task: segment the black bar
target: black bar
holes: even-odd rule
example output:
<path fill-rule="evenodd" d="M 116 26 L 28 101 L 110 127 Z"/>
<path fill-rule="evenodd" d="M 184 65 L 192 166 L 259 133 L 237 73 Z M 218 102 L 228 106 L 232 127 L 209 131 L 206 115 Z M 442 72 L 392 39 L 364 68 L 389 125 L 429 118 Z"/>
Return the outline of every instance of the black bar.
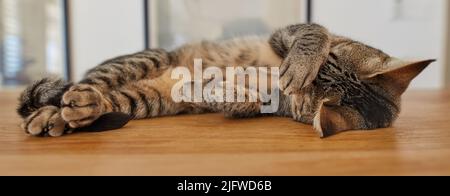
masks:
<path fill-rule="evenodd" d="M 150 47 L 150 28 L 149 11 L 149 0 L 143 0 L 144 8 L 144 33 L 145 49 L 149 49 Z"/>
<path fill-rule="evenodd" d="M 66 76 L 66 80 L 70 81 L 72 80 L 72 76 L 71 53 L 71 43 L 70 24 L 70 17 L 69 0 L 64 0 L 62 1 L 63 7 L 64 27 L 64 34 L 65 50 L 65 54 Z"/>
<path fill-rule="evenodd" d="M 389 191 L 395 192 L 396 190 L 404 192 L 409 190 L 416 192 L 421 191 L 428 193 L 433 190 L 440 194 L 439 189 L 447 192 L 445 180 L 436 180 L 437 185 L 431 183 L 429 185 L 420 180 L 411 180 L 407 178 L 400 179 L 406 184 L 398 183 L 392 179 L 380 177 L 373 177 L 379 179 L 372 179 L 374 183 L 372 183 L 370 177 L 291 177 L 247 177 L 219 176 L 203 177 L 199 176 L 195 177 L 158 177 L 138 177 L 133 179 L 125 177 L 119 177 L 115 178 L 107 177 L 98 177 L 90 178 L 76 177 L 82 180 L 83 184 L 69 190 L 76 194 L 86 194 L 86 192 L 97 194 L 105 194 L 105 190 L 111 191 L 120 195 L 135 195 L 163 193 L 159 195 L 260 195 L 310 195 L 307 193 L 338 194 L 342 193 L 346 195 L 361 195 L 362 190 L 368 190 L 376 195 L 382 195 Z M 27 185 L 27 190 L 31 190 L 48 194 L 48 190 L 42 188 L 50 184 L 55 187 L 65 187 L 71 179 L 50 178 L 46 178 L 42 180 L 36 180 L 36 178 L 28 178 L 12 177 L 2 182 L 2 190 L 4 191 L 11 187 L 11 191 L 18 192 L 22 191 L 26 193 L 26 189 L 18 189 L 13 186 L 21 183 Z M 192 183 L 204 183 L 208 184 L 209 189 L 204 186 L 193 185 Z M 381 188 L 375 187 L 375 183 L 379 183 Z M 72 173 L 68 171 L 67 174 Z"/>
<path fill-rule="evenodd" d="M 306 7 L 307 5 L 307 23 L 312 23 L 313 21 L 313 13 L 312 9 L 313 4 L 312 0 L 307 0 L 306 5 L 307 3 Z"/>

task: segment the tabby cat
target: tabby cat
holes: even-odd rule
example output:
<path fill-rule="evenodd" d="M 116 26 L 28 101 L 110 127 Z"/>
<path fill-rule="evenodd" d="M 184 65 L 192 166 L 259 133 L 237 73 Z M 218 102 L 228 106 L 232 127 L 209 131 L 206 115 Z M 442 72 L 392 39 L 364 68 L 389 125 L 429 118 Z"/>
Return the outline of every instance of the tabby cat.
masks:
<path fill-rule="evenodd" d="M 134 54 L 119 57 L 109 60 L 90 70 L 78 84 L 68 83 L 58 79 L 46 78 L 39 81 L 27 88 L 20 97 L 18 112 L 24 119 L 22 126 L 26 133 L 35 136 L 59 136 L 86 128 L 106 130 L 121 126 L 130 118 L 139 119 L 181 114 L 195 114 L 213 112 L 222 112 L 228 117 L 253 117 L 260 116 L 262 102 L 226 103 L 200 103 L 174 102 L 171 97 L 172 86 L 178 81 L 171 79 L 171 71 L 178 67 L 183 66 L 193 70 L 193 58 L 202 58 L 204 67 L 237 65 L 275 67 L 280 69 L 280 97 L 279 110 L 271 115 L 293 118 L 296 121 L 313 125 L 315 130 L 320 137 L 326 137 L 346 130 L 367 130 L 391 126 L 400 111 L 400 98 L 407 88 L 410 82 L 434 60 L 407 62 L 389 56 L 381 51 L 355 41 L 329 33 L 327 29 L 317 24 L 297 24 L 278 30 L 268 39 L 256 37 L 240 38 L 224 41 L 188 44 L 169 52 L 162 49 L 147 50 Z"/>

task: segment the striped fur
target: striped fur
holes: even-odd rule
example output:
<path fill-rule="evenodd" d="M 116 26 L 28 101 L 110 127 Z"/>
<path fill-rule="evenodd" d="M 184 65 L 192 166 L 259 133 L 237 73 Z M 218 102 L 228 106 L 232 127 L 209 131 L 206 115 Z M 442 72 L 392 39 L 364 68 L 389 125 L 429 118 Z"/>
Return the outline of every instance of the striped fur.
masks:
<path fill-rule="evenodd" d="M 44 79 L 31 86 L 22 94 L 18 111 L 24 119 L 23 128 L 27 133 L 38 136 L 59 136 L 74 128 L 86 128 L 105 114 L 116 112 L 124 113 L 135 119 L 140 119 L 181 114 L 193 114 L 211 112 L 224 112 L 227 117 L 251 117 L 260 116 L 260 108 L 263 103 L 176 103 L 172 101 L 170 93 L 173 85 L 179 81 L 170 79 L 172 69 L 182 66 L 193 71 L 193 58 L 203 58 L 203 68 L 218 66 L 223 69 L 227 66 L 239 66 L 280 67 L 280 81 L 281 95 L 279 111 L 273 115 L 293 118 L 303 123 L 314 124 L 320 136 L 324 137 L 342 131 L 352 129 L 371 129 L 390 126 L 400 112 L 400 97 L 411 80 L 431 62 L 425 62 L 410 68 L 408 63 L 397 61 L 381 51 L 352 40 L 331 34 L 322 26 L 314 24 L 297 24 L 278 30 L 268 39 L 258 37 L 238 38 L 226 41 L 193 43 L 185 45 L 173 51 L 167 51 L 160 49 L 149 50 L 108 60 L 87 72 L 83 80 L 74 85 L 53 79 Z M 404 80 L 392 79 L 393 63 L 398 68 L 396 73 Z"/>

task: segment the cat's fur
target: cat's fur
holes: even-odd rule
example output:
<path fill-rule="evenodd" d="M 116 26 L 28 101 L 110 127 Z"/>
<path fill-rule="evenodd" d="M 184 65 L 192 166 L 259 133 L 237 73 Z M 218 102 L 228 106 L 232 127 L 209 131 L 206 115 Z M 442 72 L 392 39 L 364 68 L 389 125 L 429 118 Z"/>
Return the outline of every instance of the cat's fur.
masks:
<path fill-rule="evenodd" d="M 257 38 L 239 38 L 226 41 L 189 44 L 170 52 L 161 49 L 149 50 L 109 60 L 89 71 L 81 82 L 73 85 L 56 79 L 44 79 L 29 87 L 20 97 L 19 114 L 25 119 L 22 127 L 28 133 L 35 136 L 60 136 L 74 128 L 87 127 L 104 114 L 112 112 L 121 112 L 138 119 L 180 114 L 194 114 L 210 112 L 221 112 L 230 117 L 252 117 L 260 115 L 261 102 L 229 103 L 174 103 L 171 98 L 171 88 L 178 80 L 171 80 L 171 71 L 178 66 L 185 66 L 193 70 L 193 58 L 202 58 L 204 67 L 215 66 L 280 66 L 280 106 L 278 112 L 272 115 L 291 117 L 297 121 L 313 125 L 320 136 L 325 137 L 345 130 L 381 128 L 391 126 L 400 111 L 400 98 L 412 79 L 430 64 L 432 60 L 412 63 L 404 62 L 389 56 L 381 51 L 352 40 L 331 34 L 322 26 L 314 24 L 297 24 L 278 30 L 269 39 Z"/>

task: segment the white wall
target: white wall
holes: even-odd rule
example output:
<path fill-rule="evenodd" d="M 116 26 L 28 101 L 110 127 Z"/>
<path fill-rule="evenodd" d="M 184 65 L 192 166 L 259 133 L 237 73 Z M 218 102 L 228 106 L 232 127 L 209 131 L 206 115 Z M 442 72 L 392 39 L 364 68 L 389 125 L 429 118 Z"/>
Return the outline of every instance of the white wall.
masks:
<path fill-rule="evenodd" d="M 193 41 L 206 40 L 224 39 L 232 37 L 253 34 L 263 35 L 270 34 L 273 30 L 287 25 L 301 22 L 304 18 L 303 5 L 305 0 L 284 0 L 281 2 L 274 0 L 172 0 L 152 0 L 151 10 L 153 19 L 152 26 L 152 47 L 161 47 L 167 49 L 172 49 L 182 44 Z"/>
<path fill-rule="evenodd" d="M 314 0 L 314 21 L 325 25 L 333 32 L 359 40 L 381 49 L 394 56 L 410 59 L 418 59 L 437 58 L 438 62 L 434 64 L 416 79 L 413 83 L 413 88 L 442 88 L 444 79 L 445 33 L 446 0 L 323 0 Z M 72 75 L 75 80 L 80 80 L 85 71 L 106 59 L 116 56 L 141 50 L 144 48 L 143 10 L 142 0 L 76 0 L 70 2 L 71 11 L 72 45 Z M 152 39 L 154 45 L 157 39 Z"/>
<path fill-rule="evenodd" d="M 369 44 L 383 50 L 389 54 L 400 58 L 415 59 L 420 59 L 437 58 L 439 61 L 431 66 L 413 82 L 412 88 L 442 88 L 444 81 L 444 75 L 446 16 L 446 0 L 334 0 L 314 0 L 314 21 L 326 26 L 332 31 L 338 34 L 344 35 Z"/>
<path fill-rule="evenodd" d="M 75 81 L 80 80 L 85 72 L 89 69 L 97 65 L 106 59 L 117 56 L 138 51 L 144 49 L 143 4 L 143 0 L 76 0 L 70 1 L 71 26 L 72 76 Z"/>

